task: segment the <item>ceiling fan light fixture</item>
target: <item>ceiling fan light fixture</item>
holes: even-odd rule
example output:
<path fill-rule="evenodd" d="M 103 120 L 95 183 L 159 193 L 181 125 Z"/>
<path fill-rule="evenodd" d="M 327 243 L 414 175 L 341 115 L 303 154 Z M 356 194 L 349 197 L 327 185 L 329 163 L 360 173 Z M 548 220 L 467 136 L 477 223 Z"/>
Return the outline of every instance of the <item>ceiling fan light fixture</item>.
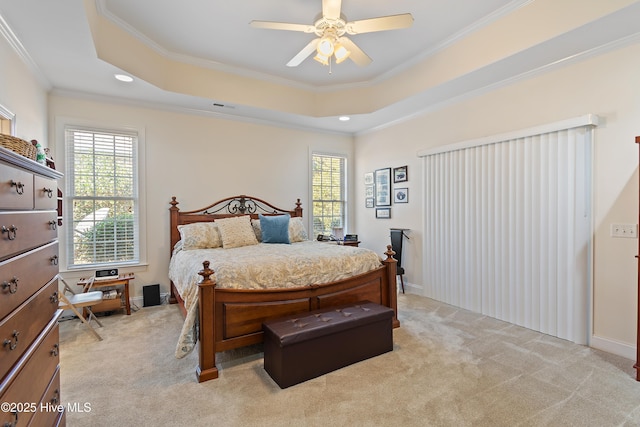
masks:
<path fill-rule="evenodd" d="M 338 43 L 338 44 L 335 45 L 334 55 L 336 59 L 336 64 L 338 64 L 342 62 L 348 58 L 350 56 L 351 52 L 348 50 L 342 45 Z"/>
<path fill-rule="evenodd" d="M 325 56 L 325 55 L 319 52 L 315 55 L 313 59 L 317 61 L 323 65 L 329 65 L 329 56 Z"/>
<path fill-rule="evenodd" d="M 334 44 L 332 40 L 328 37 L 323 37 L 320 41 L 317 46 L 317 50 L 318 54 L 320 54 L 328 58 L 329 57 L 334 53 Z"/>

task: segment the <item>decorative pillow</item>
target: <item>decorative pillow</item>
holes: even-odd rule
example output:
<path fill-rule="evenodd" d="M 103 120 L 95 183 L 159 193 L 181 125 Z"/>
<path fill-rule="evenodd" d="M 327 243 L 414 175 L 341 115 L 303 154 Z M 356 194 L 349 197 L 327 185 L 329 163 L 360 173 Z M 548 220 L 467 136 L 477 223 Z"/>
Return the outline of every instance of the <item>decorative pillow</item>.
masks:
<path fill-rule="evenodd" d="M 258 244 L 258 242 L 250 221 L 250 216 L 246 215 L 241 216 L 225 218 L 216 221 L 221 236 L 223 249 L 232 248 Z"/>
<path fill-rule="evenodd" d="M 308 240 L 308 236 L 304 224 L 302 217 L 292 217 L 289 222 L 289 239 L 291 243 L 299 242 Z"/>
<path fill-rule="evenodd" d="M 266 216 L 260 214 L 259 216 L 261 233 L 263 243 L 283 243 L 288 244 L 290 243 L 289 236 L 289 225 L 290 217 L 288 214 L 284 215 Z"/>
<path fill-rule="evenodd" d="M 254 232 L 259 243 L 260 242 L 262 241 L 262 237 L 260 225 L 260 220 L 258 219 L 252 219 L 251 222 Z"/>
<path fill-rule="evenodd" d="M 183 225 L 177 226 L 181 236 L 182 245 L 183 250 L 201 249 L 222 247 L 222 242 L 217 223 L 211 222 L 200 222 Z"/>
<path fill-rule="evenodd" d="M 291 217 L 289 223 L 289 239 L 290 243 L 302 242 L 308 240 L 308 235 L 305 227 L 304 222 L 302 217 Z M 254 232 L 258 241 L 261 242 L 262 240 L 262 234 L 259 219 L 252 219 L 251 222 Z"/>

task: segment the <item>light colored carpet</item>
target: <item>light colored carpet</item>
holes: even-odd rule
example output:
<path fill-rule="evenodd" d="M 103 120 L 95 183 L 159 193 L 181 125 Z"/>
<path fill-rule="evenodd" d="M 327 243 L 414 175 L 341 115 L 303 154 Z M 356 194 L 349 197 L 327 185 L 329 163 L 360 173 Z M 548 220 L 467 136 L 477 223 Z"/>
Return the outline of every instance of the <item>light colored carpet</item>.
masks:
<path fill-rule="evenodd" d="M 284 390 L 280 389 L 264 370 L 261 345 L 219 354 L 220 378 L 200 384 L 195 379 L 196 352 L 178 361 L 173 355 L 182 320 L 177 306 L 147 307 L 131 314 L 102 317 L 104 327 L 98 329 L 105 340 L 97 342 L 77 319 L 61 322 L 61 383 L 63 403 L 83 407 L 88 403 L 89 411 L 67 413 L 67 422 L 69 426 L 313 426 L 363 426 L 386 425 L 423 426 L 605 426 L 640 425 L 640 384 L 634 380 L 633 362 L 418 296 L 399 295 L 400 328 L 394 330 L 394 351 L 350 366 Z"/>

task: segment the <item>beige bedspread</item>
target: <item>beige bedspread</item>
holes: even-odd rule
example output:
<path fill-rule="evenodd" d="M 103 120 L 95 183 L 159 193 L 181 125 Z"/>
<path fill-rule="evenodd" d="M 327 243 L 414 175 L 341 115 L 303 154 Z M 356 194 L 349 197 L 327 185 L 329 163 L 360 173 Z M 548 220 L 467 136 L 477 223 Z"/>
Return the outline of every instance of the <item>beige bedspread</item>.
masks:
<path fill-rule="evenodd" d="M 176 357 L 181 358 L 190 353 L 195 346 L 197 335 L 197 284 L 201 278 L 197 273 L 202 269 L 202 262 L 206 260 L 210 261 L 210 268 L 214 270 L 214 277 L 217 288 L 248 289 L 291 288 L 332 282 L 354 276 L 380 267 L 382 259 L 374 252 L 367 249 L 310 241 L 305 241 L 291 244 L 260 244 L 229 249 L 218 248 L 210 249 L 181 250 L 179 241 L 170 262 L 169 276 L 185 303 L 187 314 L 176 350 Z"/>

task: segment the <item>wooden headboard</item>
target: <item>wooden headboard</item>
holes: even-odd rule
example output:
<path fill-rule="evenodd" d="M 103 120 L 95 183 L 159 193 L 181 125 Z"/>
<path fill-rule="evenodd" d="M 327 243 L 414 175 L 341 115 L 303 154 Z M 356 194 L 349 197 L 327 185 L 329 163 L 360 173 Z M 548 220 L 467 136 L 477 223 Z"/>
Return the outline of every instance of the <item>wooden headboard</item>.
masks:
<path fill-rule="evenodd" d="M 277 215 L 288 214 L 292 217 L 302 217 L 301 199 L 297 199 L 294 210 L 286 210 L 275 206 L 261 199 L 255 197 L 242 195 L 222 199 L 203 208 L 191 211 L 181 211 L 177 206 L 179 203 L 175 196 L 172 197 L 170 211 L 170 252 L 180 239 L 180 234 L 177 226 L 191 223 L 215 221 L 217 219 L 245 215 L 250 215 L 252 219 L 257 219 L 259 214 L 268 215 Z"/>

